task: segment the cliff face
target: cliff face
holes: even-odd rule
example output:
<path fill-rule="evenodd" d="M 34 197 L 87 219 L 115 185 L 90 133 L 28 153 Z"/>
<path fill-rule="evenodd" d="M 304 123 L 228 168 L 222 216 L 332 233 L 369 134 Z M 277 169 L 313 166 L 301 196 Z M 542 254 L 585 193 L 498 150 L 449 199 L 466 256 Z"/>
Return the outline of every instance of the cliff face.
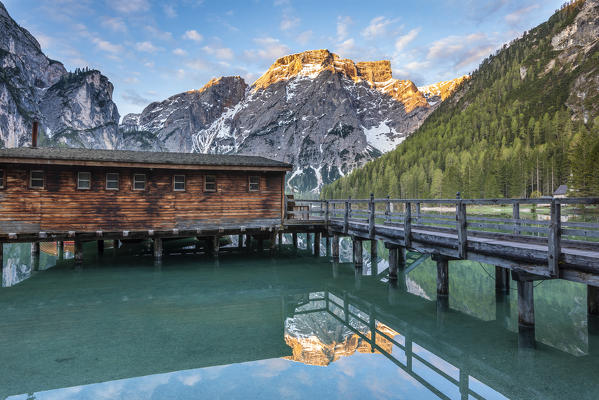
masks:
<path fill-rule="evenodd" d="M 5 147 L 15 147 L 27 145 L 30 141 L 31 124 L 34 118 L 40 121 L 41 131 L 54 142 L 79 147 L 114 148 L 117 140 L 119 115 L 116 106 L 112 101 L 112 84 L 96 70 L 74 74 L 69 74 L 61 63 L 49 59 L 44 55 L 38 42 L 28 31 L 18 25 L 10 16 L 2 3 L 0 3 L 0 91 L 0 142 Z"/>
<path fill-rule="evenodd" d="M 266 72 L 249 87 L 238 77 L 225 77 L 213 80 L 200 91 L 181 93 L 159 103 L 152 103 L 141 114 L 126 116 L 121 127 L 122 132 L 139 138 L 158 137 L 157 144 L 173 151 L 194 151 L 206 153 L 228 153 L 260 155 L 292 163 L 295 169 L 288 180 L 289 188 L 299 191 L 318 191 L 322 185 L 330 182 L 397 146 L 404 138 L 416 129 L 436 106 L 438 102 L 430 103 L 412 82 L 393 79 L 390 61 L 358 62 L 342 58 L 326 50 L 313 50 L 278 58 Z M 125 145 L 135 148 L 134 142 Z"/>

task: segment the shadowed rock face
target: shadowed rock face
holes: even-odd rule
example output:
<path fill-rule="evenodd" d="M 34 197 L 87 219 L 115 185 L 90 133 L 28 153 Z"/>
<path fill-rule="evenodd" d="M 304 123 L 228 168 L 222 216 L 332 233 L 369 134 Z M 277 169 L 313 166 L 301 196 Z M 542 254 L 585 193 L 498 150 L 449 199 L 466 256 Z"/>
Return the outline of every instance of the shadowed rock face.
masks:
<path fill-rule="evenodd" d="M 4 147 L 16 147 L 30 144 L 31 122 L 36 118 L 40 121 L 41 131 L 54 142 L 76 147 L 114 148 L 117 143 L 119 114 L 116 106 L 112 101 L 113 86 L 98 70 L 77 74 L 69 74 L 61 63 L 47 58 L 43 53 L 37 40 L 26 30 L 18 25 L 10 16 L 4 6 L 0 2 L 0 93 L 0 140 Z"/>
<path fill-rule="evenodd" d="M 249 88 L 240 77 L 225 77 L 213 80 L 200 90 L 178 94 L 160 103 L 152 103 L 140 114 L 131 114 L 124 117 L 120 132 L 131 135 L 141 142 L 147 137 L 157 138 L 156 145 L 150 148 L 174 151 L 193 151 L 205 153 L 232 153 L 264 156 L 294 164 L 294 170 L 288 180 L 288 187 L 300 191 L 318 191 L 323 184 L 329 183 L 371 160 L 392 149 L 417 128 L 436 106 L 438 101 L 429 104 L 425 96 L 412 82 L 393 79 L 390 61 L 358 62 L 342 58 L 326 50 L 314 50 L 281 57 Z M 143 148 L 133 141 L 124 140 L 126 148 Z"/>

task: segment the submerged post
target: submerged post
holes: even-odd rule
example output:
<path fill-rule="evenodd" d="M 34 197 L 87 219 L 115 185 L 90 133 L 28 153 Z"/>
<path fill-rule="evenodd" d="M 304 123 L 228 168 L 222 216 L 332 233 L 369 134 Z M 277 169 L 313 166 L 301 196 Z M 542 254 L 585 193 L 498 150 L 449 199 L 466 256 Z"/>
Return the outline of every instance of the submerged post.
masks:
<path fill-rule="evenodd" d="M 292 237 L 293 247 L 296 248 L 298 247 L 298 238 L 297 233 L 293 232 L 295 233 L 292 233 Z"/>
<path fill-rule="evenodd" d="M 31 255 L 34 256 L 38 256 L 40 253 L 40 243 L 38 242 L 35 242 L 31 243 Z"/>
<path fill-rule="evenodd" d="M 156 237 L 153 240 L 153 251 L 155 260 L 159 260 L 162 258 L 163 250 L 162 242 L 162 238 Z"/>
<path fill-rule="evenodd" d="M 98 240 L 97 243 L 97 248 L 98 254 L 103 254 L 104 250 L 104 240 Z"/>
<path fill-rule="evenodd" d="M 328 256 L 330 255 L 331 247 L 331 238 L 329 234 L 326 234 L 325 239 L 325 248 L 326 256 Z"/>
<path fill-rule="evenodd" d="M 433 257 L 437 264 L 437 297 L 448 297 L 449 293 L 449 288 L 448 265 L 448 258 L 438 255 Z"/>
<path fill-rule="evenodd" d="M 216 259 L 219 255 L 220 245 L 220 236 L 217 235 L 212 237 L 212 241 L 213 255 Z"/>
<path fill-rule="evenodd" d="M 238 237 L 238 249 L 242 249 L 243 245 L 243 234 L 239 234 Z"/>
<path fill-rule="evenodd" d="M 251 252 L 252 244 L 252 237 L 250 234 L 246 234 L 245 241 L 246 250 L 247 252 Z"/>
<path fill-rule="evenodd" d="M 371 263 L 373 267 L 377 266 L 378 254 L 378 247 L 377 249 L 378 241 L 376 240 L 371 240 L 370 257 L 371 255 Z"/>
<path fill-rule="evenodd" d="M 339 249 L 340 251 L 339 235 L 335 234 L 333 235 L 332 246 L 332 256 L 335 261 L 338 261 L 339 259 L 340 253 Z"/>
<path fill-rule="evenodd" d="M 396 281 L 398 277 L 398 262 L 399 248 L 395 246 L 391 246 L 393 247 L 388 247 L 389 251 L 389 277 L 388 275 L 389 280 Z"/>
<path fill-rule="evenodd" d="M 320 250 L 321 234 L 320 232 L 316 232 L 314 235 L 314 255 L 316 256 L 320 256 Z"/>
<path fill-rule="evenodd" d="M 363 260 L 362 243 L 361 239 L 354 237 L 353 240 L 353 251 L 355 268 L 362 268 L 363 264 Z"/>
<path fill-rule="evenodd" d="M 525 273 L 520 273 L 512 270 L 512 278 L 517 281 L 518 309 L 519 348 L 531 348 L 535 346 L 535 327 L 534 304 L 534 295 L 533 291 L 534 287 L 534 277 Z"/>
<path fill-rule="evenodd" d="M 509 269 L 497 266 L 495 268 L 495 285 L 497 293 L 505 293 L 509 292 Z"/>
<path fill-rule="evenodd" d="M 75 240 L 74 247 L 74 252 L 75 252 L 74 256 L 74 260 L 76 264 L 82 264 L 83 260 L 83 243 L 79 240 Z"/>

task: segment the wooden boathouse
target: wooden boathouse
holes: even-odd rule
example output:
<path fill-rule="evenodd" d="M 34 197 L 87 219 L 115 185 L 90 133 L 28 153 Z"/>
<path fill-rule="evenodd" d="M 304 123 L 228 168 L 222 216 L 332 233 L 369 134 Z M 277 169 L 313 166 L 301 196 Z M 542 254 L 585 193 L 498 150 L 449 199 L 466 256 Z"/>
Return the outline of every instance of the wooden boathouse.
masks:
<path fill-rule="evenodd" d="M 156 257 L 161 255 L 161 238 L 202 236 L 209 232 L 231 234 L 281 225 L 284 214 L 284 191 L 285 173 L 293 168 L 290 164 L 254 156 L 131 151 L 33 147 L 0 149 L 0 242 L 32 242 L 76 240 L 76 259 L 80 261 L 81 242 L 90 240 L 155 238 Z"/>

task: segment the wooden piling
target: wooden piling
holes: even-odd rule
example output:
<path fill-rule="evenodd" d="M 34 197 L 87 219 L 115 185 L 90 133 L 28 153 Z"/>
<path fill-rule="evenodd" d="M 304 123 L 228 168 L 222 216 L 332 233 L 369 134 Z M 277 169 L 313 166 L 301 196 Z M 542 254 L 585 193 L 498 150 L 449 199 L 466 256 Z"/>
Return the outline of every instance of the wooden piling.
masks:
<path fill-rule="evenodd" d="M 252 236 L 248 234 L 246 234 L 245 241 L 246 252 L 251 252 L 252 246 Z"/>
<path fill-rule="evenodd" d="M 269 238 L 269 246 L 270 254 L 271 256 L 275 254 L 276 248 L 276 238 L 277 236 L 275 232 L 274 231 L 270 233 Z"/>
<path fill-rule="evenodd" d="M 599 287 L 587 285 L 587 302 L 588 314 L 591 315 L 599 316 Z"/>
<path fill-rule="evenodd" d="M 337 261 L 339 260 L 340 252 L 340 239 L 339 235 L 334 234 L 336 235 L 333 235 L 332 244 L 332 255 L 333 259 Z"/>
<path fill-rule="evenodd" d="M 212 247 L 213 251 L 212 253 L 214 257 L 218 257 L 220 248 L 220 236 L 213 236 L 212 239 Z"/>
<path fill-rule="evenodd" d="M 278 232 L 278 244 L 281 245 L 283 244 L 283 234 L 282 232 Z"/>
<path fill-rule="evenodd" d="M 31 255 L 34 256 L 38 256 L 40 253 L 40 243 L 38 242 L 35 242 L 31 243 Z"/>
<path fill-rule="evenodd" d="M 320 232 L 316 232 L 314 235 L 314 255 L 316 256 L 320 256 L 320 250 L 321 234 Z"/>
<path fill-rule="evenodd" d="M 83 245 L 82 241 L 78 240 L 75 240 L 74 247 L 74 252 L 75 252 L 74 256 L 74 260 L 76 264 L 82 264 L 83 260 Z"/>
<path fill-rule="evenodd" d="M 327 234 L 325 237 L 325 243 L 326 255 L 328 256 L 330 255 L 331 247 L 331 239 L 329 235 Z"/>
<path fill-rule="evenodd" d="M 394 246 L 389 248 L 389 280 L 391 280 L 396 281 L 398 277 L 398 254 L 400 249 L 399 248 Z"/>
<path fill-rule="evenodd" d="M 0 287 L 2 283 L 3 269 L 3 263 L 4 265 L 3 258 L 3 249 L 4 243 L 0 242 Z"/>
<path fill-rule="evenodd" d="M 518 298 L 518 318 L 519 326 L 529 328 L 534 327 L 535 322 L 534 311 L 534 304 L 533 285 L 534 281 L 530 280 L 517 280 Z"/>
<path fill-rule="evenodd" d="M 260 236 L 257 240 L 258 242 L 258 251 L 263 251 L 264 249 L 264 241 L 263 237 Z"/>
<path fill-rule="evenodd" d="M 102 254 L 104 253 L 104 249 L 105 245 L 104 240 L 98 240 L 97 243 L 97 248 L 98 254 Z"/>
<path fill-rule="evenodd" d="M 239 234 L 238 237 L 238 249 L 242 249 L 243 247 L 243 234 Z"/>
<path fill-rule="evenodd" d="M 444 257 L 435 257 L 435 261 L 437 262 L 437 296 L 439 297 L 443 296 L 447 297 L 449 294 L 449 288 L 448 265 L 448 259 Z"/>
<path fill-rule="evenodd" d="M 510 282 L 509 269 L 497 266 L 495 268 L 495 282 L 496 292 L 501 293 L 505 293 L 509 292 L 509 280 Z"/>
<path fill-rule="evenodd" d="M 311 247 L 312 235 L 311 233 L 306 233 L 306 247 L 309 251 Z"/>
<path fill-rule="evenodd" d="M 370 250 L 371 260 L 371 264 L 373 268 L 377 266 L 378 254 L 378 248 L 377 250 L 378 241 L 376 240 L 371 240 L 371 246 Z"/>
<path fill-rule="evenodd" d="M 362 268 L 363 264 L 363 249 L 362 242 L 361 240 L 357 238 L 353 238 L 353 251 L 355 268 Z"/>
<path fill-rule="evenodd" d="M 163 251 L 162 238 L 156 237 L 153 240 L 153 248 L 154 258 L 159 261 L 162 257 Z"/>
<path fill-rule="evenodd" d="M 294 248 L 297 248 L 298 246 L 298 240 L 297 233 L 293 232 L 295 233 L 292 233 L 292 243 Z"/>

